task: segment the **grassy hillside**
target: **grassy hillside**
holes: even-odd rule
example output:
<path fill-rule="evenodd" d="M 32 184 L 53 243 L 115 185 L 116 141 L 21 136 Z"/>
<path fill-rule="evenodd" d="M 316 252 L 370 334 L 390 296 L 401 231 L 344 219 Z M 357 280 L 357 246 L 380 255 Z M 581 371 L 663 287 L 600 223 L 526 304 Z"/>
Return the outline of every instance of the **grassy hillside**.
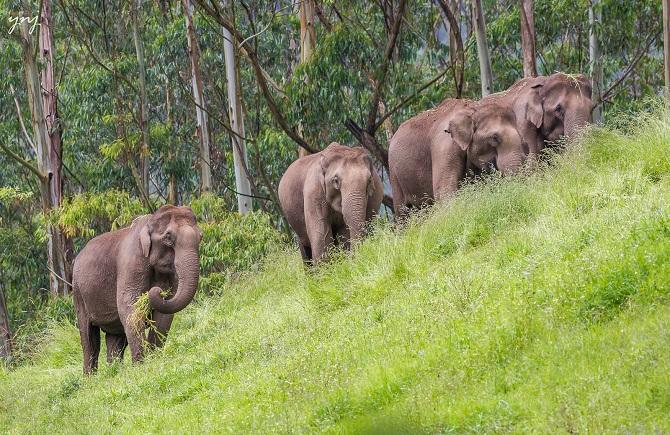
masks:
<path fill-rule="evenodd" d="M 13 432 L 185 432 L 189 429 L 222 432 L 360 432 L 384 429 L 437 432 L 584 431 L 669 432 L 670 424 L 670 117 L 663 111 L 627 124 L 621 133 L 596 128 L 547 167 L 532 174 L 468 185 L 450 205 L 437 207 L 400 232 L 381 224 L 352 256 L 341 255 L 312 273 L 304 272 L 296 249 L 269 255 L 260 271 L 228 283 L 220 297 L 204 298 L 177 315 L 167 346 L 140 365 L 102 363 L 99 375 L 83 379 L 78 334 L 73 325 L 54 325 L 35 359 L 21 367 L 0 370 L 0 427 Z"/>

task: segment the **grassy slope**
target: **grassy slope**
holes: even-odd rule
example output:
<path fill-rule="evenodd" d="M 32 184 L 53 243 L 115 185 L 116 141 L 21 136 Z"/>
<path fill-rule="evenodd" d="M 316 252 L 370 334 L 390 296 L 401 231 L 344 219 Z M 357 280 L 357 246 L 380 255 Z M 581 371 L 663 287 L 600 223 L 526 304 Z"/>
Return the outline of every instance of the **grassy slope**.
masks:
<path fill-rule="evenodd" d="M 437 431 L 670 431 L 670 123 L 666 115 L 642 119 L 629 136 L 597 129 L 548 168 L 531 175 L 467 187 L 448 207 L 440 206 L 402 232 L 381 228 L 351 256 L 340 258 L 306 276 L 295 250 L 270 256 L 263 271 L 243 278 L 224 289 L 222 297 L 206 299 L 178 314 L 167 347 L 140 365 L 102 363 L 99 375 L 82 379 L 77 331 L 70 325 L 54 326 L 49 342 L 33 363 L 10 371 L 0 369 L 0 427 L 15 432 L 181 431 L 187 428 L 222 431 L 362 431 L 379 427 Z"/>

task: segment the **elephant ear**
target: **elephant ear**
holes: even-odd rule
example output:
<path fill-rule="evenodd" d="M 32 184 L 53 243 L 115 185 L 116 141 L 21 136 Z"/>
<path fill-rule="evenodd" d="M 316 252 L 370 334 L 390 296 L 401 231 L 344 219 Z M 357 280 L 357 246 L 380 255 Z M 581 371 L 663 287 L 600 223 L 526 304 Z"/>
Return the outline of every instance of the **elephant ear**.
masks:
<path fill-rule="evenodd" d="M 450 134 L 454 142 L 464 151 L 470 146 L 474 132 L 474 124 L 472 118 L 469 113 L 461 113 L 452 119 L 449 124 L 449 128 L 445 131 Z"/>
<path fill-rule="evenodd" d="M 542 104 L 542 98 L 540 94 L 540 90 L 543 85 L 541 84 L 536 84 L 531 86 L 530 94 L 526 104 L 526 119 L 531 123 L 537 128 L 540 128 L 543 122 L 544 110 Z"/>
<path fill-rule="evenodd" d="M 140 243 L 144 257 L 148 257 L 150 252 L 151 246 L 151 237 L 149 228 L 148 224 L 142 227 L 140 231 Z"/>

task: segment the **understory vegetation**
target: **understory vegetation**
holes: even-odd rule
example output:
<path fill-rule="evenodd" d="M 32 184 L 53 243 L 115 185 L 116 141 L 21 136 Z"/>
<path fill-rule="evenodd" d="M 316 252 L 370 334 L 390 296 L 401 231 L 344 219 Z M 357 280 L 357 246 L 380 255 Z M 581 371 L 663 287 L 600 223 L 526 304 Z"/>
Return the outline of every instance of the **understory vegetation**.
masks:
<path fill-rule="evenodd" d="M 670 187 L 670 118 L 664 109 L 653 115 L 640 114 L 615 129 L 591 128 L 584 137 L 539 169 L 513 178 L 495 178 L 467 185 L 450 203 L 436 206 L 400 229 L 378 220 L 370 236 L 352 254 L 334 253 L 330 261 L 313 270 L 304 270 L 298 252 L 277 233 L 255 251 L 262 260 L 240 274 L 213 281 L 212 275 L 246 261 L 226 256 L 249 253 L 250 248 L 235 249 L 236 241 L 218 243 L 225 230 L 211 228 L 203 243 L 203 261 L 210 261 L 198 299 L 177 316 L 165 348 L 150 355 L 143 364 L 103 363 L 97 376 L 82 377 L 78 332 L 71 321 L 54 322 L 43 335 L 38 349 L 27 361 L 0 370 L 0 426 L 11 433 L 96 432 L 103 428 L 118 432 L 185 432 L 191 430 L 245 432 L 344 432 L 393 429 L 414 432 L 670 432 Z M 258 221 L 249 233 L 262 232 Z M 206 208 L 193 207 L 202 218 Z"/>

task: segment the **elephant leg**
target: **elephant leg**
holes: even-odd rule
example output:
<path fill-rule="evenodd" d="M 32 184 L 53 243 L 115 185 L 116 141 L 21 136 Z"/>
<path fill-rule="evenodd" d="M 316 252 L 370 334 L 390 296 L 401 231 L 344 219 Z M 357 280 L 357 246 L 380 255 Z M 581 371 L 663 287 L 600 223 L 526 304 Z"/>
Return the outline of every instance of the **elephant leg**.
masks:
<path fill-rule="evenodd" d="M 310 264 L 312 261 L 312 250 L 310 246 L 302 243 L 303 242 L 298 242 L 299 247 L 303 261 L 306 264 Z"/>
<path fill-rule="evenodd" d="M 392 189 L 393 199 L 394 212 L 397 221 L 401 221 L 405 219 L 408 213 L 407 207 L 405 203 L 405 196 L 402 189 L 401 185 L 396 176 L 395 172 L 391 172 L 390 177 L 390 181 Z"/>
<path fill-rule="evenodd" d="M 465 162 L 463 158 L 455 153 L 451 153 L 440 159 L 433 159 L 432 168 L 432 184 L 434 200 L 441 201 L 453 195 L 459 189 L 459 183 L 465 176 Z"/>
<path fill-rule="evenodd" d="M 312 250 L 313 264 L 318 263 L 326 253 L 327 249 L 333 245 L 333 237 L 331 225 L 324 219 L 319 219 L 318 221 L 308 225 L 308 233 Z"/>
<path fill-rule="evenodd" d="M 123 355 L 128 343 L 125 334 L 113 334 L 107 333 L 105 336 L 107 352 L 107 362 L 111 363 L 116 360 L 123 360 Z"/>
<path fill-rule="evenodd" d="M 174 316 L 173 314 L 164 314 L 154 310 L 152 314 L 153 326 L 149 331 L 148 338 L 149 345 L 153 348 L 159 348 L 163 346 L 172 323 Z"/>
<path fill-rule="evenodd" d="M 78 328 L 80 333 L 80 337 L 83 354 L 83 371 L 85 375 L 91 374 L 97 370 L 100 347 L 100 329 L 92 324 L 87 313 L 82 299 L 78 291 L 74 291 L 74 303 L 76 312 Z"/>
<path fill-rule="evenodd" d="M 135 314 L 135 309 L 132 302 L 137 299 L 120 292 L 117 296 L 117 304 L 119 312 L 119 316 L 122 322 L 133 362 L 139 362 L 143 360 L 144 352 L 144 348 L 146 343 L 145 334 L 145 319 L 139 319 Z"/>

